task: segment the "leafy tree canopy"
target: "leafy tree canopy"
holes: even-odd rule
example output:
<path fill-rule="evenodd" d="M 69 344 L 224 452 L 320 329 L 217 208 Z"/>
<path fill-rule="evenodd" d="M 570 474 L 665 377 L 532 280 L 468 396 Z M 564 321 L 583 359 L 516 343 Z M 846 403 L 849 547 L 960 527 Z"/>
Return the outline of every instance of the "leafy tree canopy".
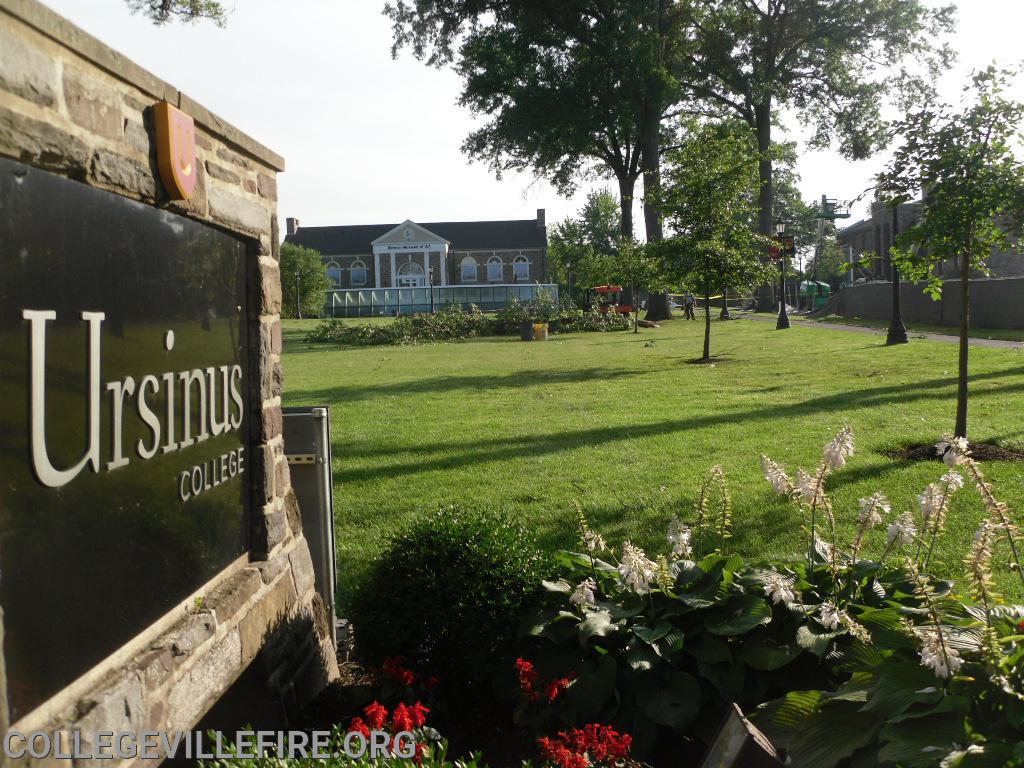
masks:
<path fill-rule="evenodd" d="M 953 58 L 949 48 L 936 43 L 942 34 L 952 28 L 953 6 L 931 7 L 920 0 L 701 0 L 688 4 L 690 17 L 686 26 L 692 38 L 683 69 L 676 75 L 693 100 L 721 113 L 737 116 L 755 130 L 762 154 L 760 169 L 759 230 L 768 234 L 772 217 L 772 161 L 768 154 L 776 106 L 796 108 L 804 124 L 814 130 L 812 145 L 823 146 L 836 143 L 847 158 L 865 158 L 883 144 L 887 136 L 879 108 L 891 94 L 902 106 L 931 91 L 930 82 Z"/>
<path fill-rule="evenodd" d="M 907 202 L 922 194 L 921 215 L 913 226 L 897 237 L 896 262 L 907 276 L 928 280 L 931 292 L 938 297 L 943 277 L 931 267 L 939 260 L 967 258 L 971 269 L 986 272 L 986 260 L 993 249 L 1010 250 L 1015 246 L 1014 235 L 1024 217 L 1024 166 L 1013 148 L 1024 139 L 1024 105 L 1003 96 L 1014 72 L 990 67 L 975 74 L 964 90 L 964 101 L 959 109 L 947 104 L 931 104 L 915 112 L 896 125 L 896 132 L 903 136 L 903 143 L 878 179 L 880 194 L 891 203 Z"/>
<path fill-rule="evenodd" d="M 323 311 L 326 301 L 326 293 L 332 286 L 319 252 L 315 250 L 290 243 L 284 243 L 281 247 L 280 265 L 282 288 L 282 317 L 296 317 L 296 290 L 299 289 L 299 301 L 302 317 L 319 317 Z"/>
<path fill-rule="evenodd" d="M 591 255 L 596 253 L 610 255 L 616 253 L 620 237 L 620 213 L 618 204 L 613 194 L 607 190 L 596 190 L 589 194 L 586 202 L 576 218 L 568 218 L 553 227 L 549 240 L 548 265 L 555 279 L 562 283 L 574 282 L 578 285 L 589 281 L 589 276 L 579 270 L 590 261 Z"/>
<path fill-rule="evenodd" d="M 157 25 L 162 25 L 172 21 L 194 22 L 203 19 L 212 20 L 216 25 L 224 27 L 228 13 L 222 3 L 214 0 L 127 0 L 129 7 L 133 13 L 141 13 L 148 17 Z"/>

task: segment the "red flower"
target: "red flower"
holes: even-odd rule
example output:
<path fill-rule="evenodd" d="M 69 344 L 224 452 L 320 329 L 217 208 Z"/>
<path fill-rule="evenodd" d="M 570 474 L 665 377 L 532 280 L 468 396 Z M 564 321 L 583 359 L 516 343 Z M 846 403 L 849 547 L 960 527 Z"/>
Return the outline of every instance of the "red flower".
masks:
<path fill-rule="evenodd" d="M 519 657 L 516 661 L 516 667 L 520 686 L 524 691 L 532 689 L 534 683 L 537 679 L 537 673 L 533 664 L 529 661 Z"/>
<path fill-rule="evenodd" d="M 584 768 L 590 765 L 600 765 L 609 759 L 616 760 L 627 758 L 632 744 L 631 736 L 627 734 L 620 734 L 611 727 L 597 724 L 589 724 L 580 729 L 574 729 L 568 732 L 560 732 L 557 739 L 543 738 L 539 740 L 540 751 L 544 758 L 554 763 L 560 768 Z"/>
<path fill-rule="evenodd" d="M 383 672 L 388 676 L 405 687 L 411 687 L 418 680 L 418 676 L 413 672 L 404 666 L 405 658 L 401 656 L 386 659 L 383 663 Z"/>
<path fill-rule="evenodd" d="M 364 709 L 364 714 L 369 725 L 372 729 L 377 730 L 382 729 L 387 719 L 388 713 L 386 709 L 379 702 L 374 701 Z"/>
<path fill-rule="evenodd" d="M 422 766 L 425 750 L 426 748 L 424 744 L 417 742 L 415 745 L 415 754 L 413 758 L 414 762 L 418 765 Z"/>
<path fill-rule="evenodd" d="M 531 701 L 535 701 L 540 697 L 533 688 L 538 678 L 537 673 L 533 664 L 527 660 L 519 658 L 516 661 L 516 666 L 519 684 L 522 691 L 526 694 Z"/>
<path fill-rule="evenodd" d="M 569 675 L 563 678 L 551 681 L 545 688 L 544 695 L 548 702 L 554 702 L 563 691 L 567 689 L 576 676 L 573 672 Z"/>
<path fill-rule="evenodd" d="M 1018 632 L 1023 633 L 1024 633 L 1024 620 L 1022 620 L 1022 621 L 1018 623 L 1017 628 Z"/>
<path fill-rule="evenodd" d="M 553 763 L 560 768 L 588 768 L 589 763 L 585 755 L 576 754 L 569 750 L 564 743 L 543 737 L 538 741 L 542 758 Z"/>
<path fill-rule="evenodd" d="M 348 732 L 351 733 L 355 732 L 362 734 L 364 738 L 369 739 L 370 737 L 370 730 L 366 723 L 360 717 L 356 716 L 350 722 Z"/>
<path fill-rule="evenodd" d="M 414 727 L 413 712 L 403 703 L 399 703 L 392 713 L 392 726 L 394 731 L 412 731 Z"/>
<path fill-rule="evenodd" d="M 423 726 L 426 721 L 426 716 L 430 711 L 430 709 L 424 706 L 421 702 L 417 701 L 410 710 L 410 713 L 414 724 L 417 728 Z"/>

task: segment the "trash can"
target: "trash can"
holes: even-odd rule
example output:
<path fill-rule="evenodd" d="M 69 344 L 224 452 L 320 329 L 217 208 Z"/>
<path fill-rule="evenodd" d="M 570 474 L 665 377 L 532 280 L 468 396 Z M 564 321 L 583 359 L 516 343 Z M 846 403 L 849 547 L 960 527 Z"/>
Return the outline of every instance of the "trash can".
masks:
<path fill-rule="evenodd" d="M 533 341 L 535 337 L 535 325 L 532 323 L 527 321 L 522 323 L 520 327 L 521 341 Z"/>
<path fill-rule="evenodd" d="M 535 323 L 533 326 L 533 336 L 534 340 L 548 340 L 548 323 Z"/>

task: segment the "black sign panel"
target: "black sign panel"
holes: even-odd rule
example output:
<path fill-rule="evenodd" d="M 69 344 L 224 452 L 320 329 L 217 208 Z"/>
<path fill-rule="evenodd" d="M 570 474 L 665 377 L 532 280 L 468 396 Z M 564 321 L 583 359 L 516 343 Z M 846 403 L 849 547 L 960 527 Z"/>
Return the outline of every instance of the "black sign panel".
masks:
<path fill-rule="evenodd" d="M 246 550 L 248 443 L 244 244 L 217 229 L 10 161 L 0 159 L 0 596 L 9 705 L 13 722 L 75 679 L 201 586 Z"/>

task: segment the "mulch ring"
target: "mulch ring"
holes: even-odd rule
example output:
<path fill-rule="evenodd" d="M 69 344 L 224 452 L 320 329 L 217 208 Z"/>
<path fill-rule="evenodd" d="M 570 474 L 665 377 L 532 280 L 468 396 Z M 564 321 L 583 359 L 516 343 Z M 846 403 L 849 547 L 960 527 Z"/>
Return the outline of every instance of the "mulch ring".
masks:
<path fill-rule="evenodd" d="M 1004 446 L 986 443 L 970 443 L 971 457 L 978 461 L 1024 461 L 1024 449 L 1017 447 Z M 885 449 L 879 452 L 888 458 L 900 461 L 941 461 L 941 457 L 936 453 L 935 443 L 919 443 Z"/>

